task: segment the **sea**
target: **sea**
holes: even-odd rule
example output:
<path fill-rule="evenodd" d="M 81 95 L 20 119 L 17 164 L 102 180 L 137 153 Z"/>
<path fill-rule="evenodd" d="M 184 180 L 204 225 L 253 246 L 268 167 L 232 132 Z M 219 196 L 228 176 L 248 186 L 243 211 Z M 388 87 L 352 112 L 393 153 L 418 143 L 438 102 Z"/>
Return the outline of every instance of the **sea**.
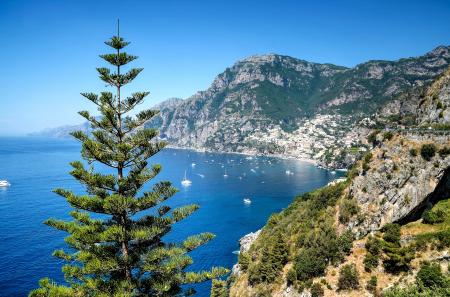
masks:
<path fill-rule="evenodd" d="M 174 225 L 172 231 L 163 238 L 167 242 L 181 243 L 188 236 L 203 232 L 213 232 L 216 236 L 213 240 L 190 253 L 195 263 L 188 268 L 194 271 L 207 270 L 214 266 L 222 266 L 230 269 L 236 263 L 240 237 L 263 227 L 270 215 L 286 208 L 297 195 L 318 188 L 343 175 L 339 172 L 331 172 L 306 162 L 278 158 L 202 152 L 167 148 L 149 159 L 149 164 L 162 164 L 162 172 L 143 189 L 150 189 L 154 182 L 165 180 L 172 182 L 180 191 L 165 203 L 172 208 L 193 203 L 200 205 L 200 209 L 184 220 Z M 71 208 L 63 198 L 51 191 L 56 188 L 63 188 L 82 193 L 85 189 L 69 174 L 71 161 L 80 160 L 80 144 L 73 140 L 30 137 L 0 137 L 0 180 L 8 180 L 11 185 L 0 189 L 0 296 L 27 296 L 30 290 L 37 288 L 39 279 L 47 277 L 58 283 L 65 284 L 61 268 L 64 263 L 51 255 L 54 250 L 68 248 L 64 241 L 65 233 L 51 228 L 42 223 L 48 218 L 68 219 Z M 209 296 L 211 283 L 207 282 L 193 286 L 199 296 Z M 193 183 L 187 187 L 180 184 L 185 175 Z M 251 203 L 245 203 L 243 199 L 249 199 Z"/>

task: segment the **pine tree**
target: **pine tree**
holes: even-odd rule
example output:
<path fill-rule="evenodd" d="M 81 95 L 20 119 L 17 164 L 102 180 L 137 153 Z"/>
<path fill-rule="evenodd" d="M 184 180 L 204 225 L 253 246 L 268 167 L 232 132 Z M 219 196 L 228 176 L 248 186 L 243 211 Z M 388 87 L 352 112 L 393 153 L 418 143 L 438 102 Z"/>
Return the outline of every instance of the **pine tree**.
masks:
<path fill-rule="evenodd" d="M 200 282 L 224 275 L 228 270 L 215 266 L 211 271 L 187 272 L 183 270 L 193 262 L 187 253 L 206 243 L 215 236 L 210 233 L 203 233 L 189 237 L 183 242 L 178 244 L 169 244 L 162 241 L 162 237 L 170 231 L 173 224 L 182 220 L 198 209 L 198 205 L 189 205 L 174 209 L 161 204 L 177 192 L 170 182 L 156 182 L 150 191 L 143 191 L 143 185 L 157 176 L 161 171 L 161 165 L 148 166 L 147 160 L 165 147 L 165 143 L 156 139 L 157 130 L 144 128 L 144 124 L 158 113 L 153 110 L 144 110 L 133 116 L 128 115 L 137 105 L 142 103 L 149 92 L 136 92 L 127 97 L 123 96 L 122 87 L 133 81 L 143 69 L 134 67 L 123 73 L 123 66 L 138 58 L 122 51 L 129 43 L 119 36 L 119 32 L 105 43 L 114 49 L 114 53 L 99 56 L 114 66 L 114 71 L 107 68 L 97 68 L 101 80 L 114 89 L 115 93 L 107 91 L 102 92 L 98 95 L 94 93 L 82 93 L 82 95 L 97 106 L 101 116 L 95 117 L 85 110 L 78 113 L 90 122 L 93 131 L 91 136 L 79 131 L 71 134 L 82 143 L 81 155 L 85 162 L 77 161 L 70 163 L 73 168 L 70 174 L 85 186 L 87 193 L 82 195 L 63 189 L 57 189 L 53 191 L 66 199 L 73 209 L 70 214 L 74 220 L 66 221 L 50 218 L 44 223 L 52 227 L 70 234 L 65 240 L 70 247 L 69 251 L 58 250 L 54 252 L 55 256 L 67 262 L 63 269 L 68 286 L 57 285 L 46 278 L 40 281 L 40 288 L 31 292 L 29 296 L 171 296 L 182 293 L 181 285 Z M 94 172 L 93 163 L 108 167 L 108 173 Z"/>

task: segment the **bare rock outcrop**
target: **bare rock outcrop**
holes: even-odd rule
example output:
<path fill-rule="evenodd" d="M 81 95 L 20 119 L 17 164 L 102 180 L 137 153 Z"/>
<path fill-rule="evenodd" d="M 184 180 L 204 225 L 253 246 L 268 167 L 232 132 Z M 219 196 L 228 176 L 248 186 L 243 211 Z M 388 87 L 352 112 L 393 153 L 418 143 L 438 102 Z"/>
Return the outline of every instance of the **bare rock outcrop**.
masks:
<path fill-rule="evenodd" d="M 391 141 L 387 141 L 371 152 L 372 157 L 370 161 L 361 161 L 367 164 L 359 168 L 359 175 L 354 178 L 349 189 L 349 194 L 357 199 L 363 214 L 349 224 L 348 228 L 352 229 L 358 236 L 363 236 L 371 231 L 378 230 L 386 224 L 403 220 L 424 209 L 427 203 L 450 197 L 450 155 L 439 155 L 437 151 L 444 147 L 450 148 L 450 136 L 446 136 L 405 134 L 406 135 L 396 135 Z M 434 156 L 429 161 L 420 155 L 421 147 L 425 144 L 434 144 L 437 150 Z"/>

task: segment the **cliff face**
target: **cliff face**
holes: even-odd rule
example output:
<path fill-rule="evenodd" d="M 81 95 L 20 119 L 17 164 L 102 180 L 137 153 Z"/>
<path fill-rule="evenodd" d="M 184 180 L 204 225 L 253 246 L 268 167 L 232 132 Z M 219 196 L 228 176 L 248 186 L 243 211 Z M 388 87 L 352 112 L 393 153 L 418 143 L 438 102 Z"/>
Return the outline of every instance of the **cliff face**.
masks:
<path fill-rule="evenodd" d="M 382 108 L 378 118 L 395 118 L 385 130 L 372 135 L 370 141 L 374 147 L 361 158 L 349 172 L 348 179 L 298 197 L 286 210 L 271 217 L 251 246 L 240 255 L 239 266 L 230 287 L 230 296 L 310 296 L 314 290 L 322 291 L 325 296 L 379 296 L 381 291 L 398 285 L 402 294 L 389 296 L 419 296 L 419 291 L 426 296 L 446 296 L 450 290 L 450 280 L 445 275 L 442 287 L 438 288 L 424 287 L 418 279 L 422 269 L 428 269 L 424 262 L 433 262 L 436 270 L 447 271 L 450 245 L 450 121 L 446 117 L 450 81 L 447 71 L 430 85 L 416 88 L 397 97 Z M 351 275 L 355 284 L 349 287 L 341 278 Z M 353 243 L 348 238 L 349 231 L 354 237 Z M 373 285 L 373 276 L 380 282 Z"/>
<path fill-rule="evenodd" d="M 450 155 L 440 156 L 438 152 L 450 147 L 450 135 L 445 136 L 428 134 L 421 135 L 409 133 L 395 135 L 392 140 L 383 142 L 380 146 L 371 151 L 372 158 L 369 162 L 360 161 L 368 165 L 368 169 L 358 168 L 359 175 L 354 178 L 349 188 L 349 194 L 357 199 L 362 211 L 362 221 L 355 220 L 347 226 L 359 237 L 372 231 L 380 230 L 383 225 L 404 219 L 414 212 L 422 210 L 430 203 L 450 196 L 449 178 L 450 162 Z M 420 154 L 422 146 L 433 143 L 436 147 L 436 154 L 429 160 L 424 159 Z M 438 190 L 440 194 L 433 196 Z"/>
<path fill-rule="evenodd" d="M 392 61 L 371 61 L 349 68 L 334 65 L 313 63 L 286 56 L 274 55 L 253 56 L 240 61 L 217 76 L 209 89 L 198 93 L 175 107 L 161 111 L 161 136 L 174 145 L 208 150 L 270 154 L 278 154 L 298 158 L 314 159 L 322 165 L 332 167 L 347 166 L 353 162 L 355 153 L 352 147 L 360 146 L 361 131 L 359 122 L 367 117 L 371 117 L 382 106 L 405 91 L 426 85 L 438 75 L 449 65 L 450 59 L 449 47 L 439 47 L 423 56 Z"/>
<path fill-rule="evenodd" d="M 209 88 L 183 100 L 171 99 L 155 107 L 162 112 L 146 126 L 160 128 L 160 135 L 172 145 L 181 147 L 226 152 L 241 152 L 253 154 L 278 155 L 295 158 L 316 160 L 319 165 L 332 168 L 348 167 L 364 151 L 365 137 L 368 129 L 373 128 L 380 107 L 385 107 L 381 115 L 398 114 L 397 110 L 407 111 L 411 106 L 409 98 L 398 98 L 405 92 L 426 86 L 446 69 L 450 62 L 450 47 L 441 46 L 422 56 L 391 61 L 370 61 L 351 68 L 328 64 L 314 63 L 286 56 L 273 54 L 249 57 L 238 62 L 217 76 Z M 45 136 L 64 136 L 77 127 L 66 127 L 45 132 Z M 438 111 L 434 118 L 446 120 L 449 116 L 446 111 Z M 448 95 L 441 94 L 441 104 L 447 105 L 444 97 Z M 433 109 L 439 102 L 424 104 Z"/>
<path fill-rule="evenodd" d="M 448 125 L 450 122 L 450 68 L 440 76 L 440 78 L 426 91 L 424 98 L 420 102 L 420 111 L 418 116 L 418 120 L 419 124 L 424 125 L 437 125 L 441 124 Z"/>

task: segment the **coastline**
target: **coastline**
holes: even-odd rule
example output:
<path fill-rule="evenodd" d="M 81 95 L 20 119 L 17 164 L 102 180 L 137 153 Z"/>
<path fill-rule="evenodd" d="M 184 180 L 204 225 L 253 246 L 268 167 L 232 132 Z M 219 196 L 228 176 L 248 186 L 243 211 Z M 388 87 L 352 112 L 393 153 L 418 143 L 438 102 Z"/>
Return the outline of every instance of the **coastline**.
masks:
<path fill-rule="evenodd" d="M 312 159 L 304 158 L 300 158 L 292 156 L 280 154 L 263 154 L 248 152 L 221 151 L 217 151 L 204 148 L 202 149 L 191 147 L 183 147 L 170 144 L 166 146 L 168 148 L 184 150 L 190 150 L 195 152 L 206 153 L 218 153 L 231 154 L 248 156 L 253 157 L 267 157 L 280 159 L 285 160 L 293 160 L 308 163 L 317 167 L 328 170 L 334 170 L 331 168 L 327 168 L 319 165 L 317 161 Z M 335 170 L 340 170 L 339 168 Z"/>

